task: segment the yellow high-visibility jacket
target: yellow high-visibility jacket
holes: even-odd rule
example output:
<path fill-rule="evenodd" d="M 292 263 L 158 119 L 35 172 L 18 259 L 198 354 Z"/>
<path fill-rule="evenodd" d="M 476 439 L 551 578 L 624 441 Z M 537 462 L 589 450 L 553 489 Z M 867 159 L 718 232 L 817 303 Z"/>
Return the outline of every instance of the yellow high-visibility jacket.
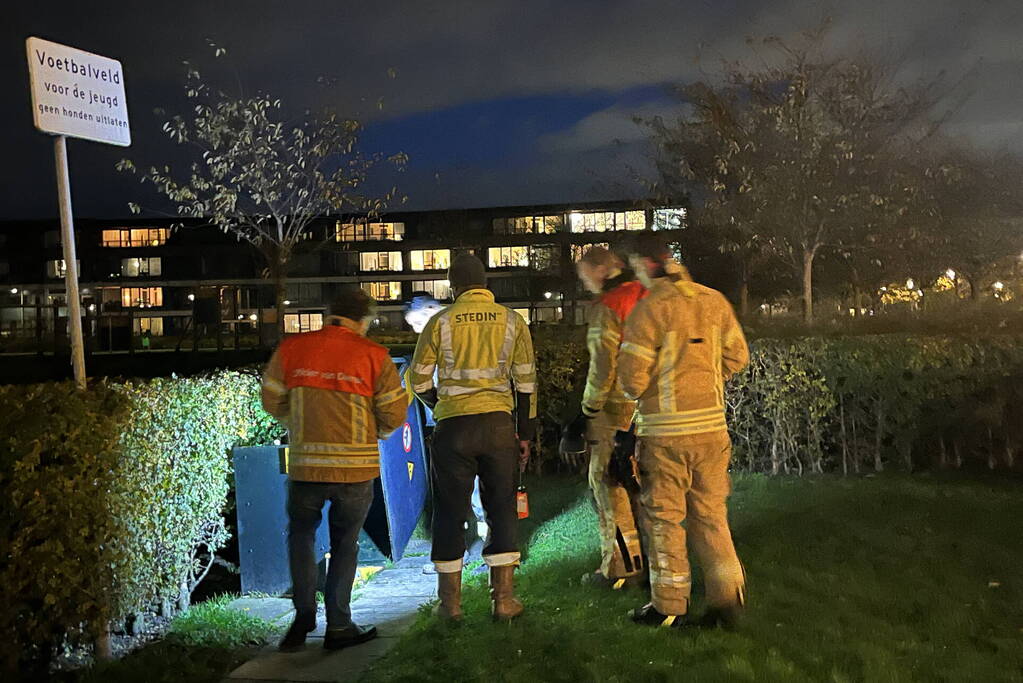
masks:
<path fill-rule="evenodd" d="M 672 263 L 671 276 L 657 279 L 646 298 L 637 303 L 626 322 L 618 362 L 618 378 L 625 395 L 638 400 L 636 424 L 638 436 L 682 436 L 726 431 L 724 382 L 748 364 L 748 349 L 742 330 L 728 301 L 720 292 L 693 282 L 683 267 Z"/>
<path fill-rule="evenodd" d="M 520 416 L 519 425 L 525 417 L 531 422 L 536 418 L 536 373 L 533 348 L 527 324 L 517 312 L 496 303 L 490 290 L 480 288 L 466 291 L 451 305 L 431 318 L 421 334 L 414 353 L 410 375 L 414 392 L 421 397 L 436 389 L 437 401 L 433 409 L 435 419 L 439 421 L 450 417 L 497 412 L 512 412 L 516 405 L 515 393 L 529 395 L 528 415 Z M 532 436 L 519 433 L 521 438 L 528 438 Z"/>

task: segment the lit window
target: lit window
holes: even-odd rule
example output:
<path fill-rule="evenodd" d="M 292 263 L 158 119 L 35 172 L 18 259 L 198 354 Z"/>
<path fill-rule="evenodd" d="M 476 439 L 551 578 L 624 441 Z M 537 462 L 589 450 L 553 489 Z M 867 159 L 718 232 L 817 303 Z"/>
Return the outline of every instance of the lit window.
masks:
<path fill-rule="evenodd" d="M 646 226 L 645 212 L 641 211 L 626 211 L 624 212 L 571 212 L 570 217 L 571 232 L 577 233 L 588 232 L 603 232 L 631 230 L 635 231 L 644 230 Z"/>
<path fill-rule="evenodd" d="M 121 260 L 121 275 L 125 277 L 139 277 L 160 276 L 162 272 L 162 262 L 160 257 L 154 257 L 150 258 L 130 258 Z"/>
<path fill-rule="evenodd" d="M 530 234 L 534 233 L 549 234 L 558 232 L 564 227 L 564 219 L 562 215 L 551 215 L 547 216 L 533 216 L 493 219 L 492 224 L 494 234 Z"/>
<path fill-rule="evenodd" d="M 593 243 L 595 244 L 577 245 L 571 245 L 571 254 L 573 262 L 578 262 L 586 252 L 595 247 L 601 247 L 606 249 L 610 249 L 610 243 Z"/>
<path fill-rule="evenodd" d="M 389 252 L 369 252 L 360 254 L 360 269 L 363 271 L 402 271 L 402 257 L 401 252 L 395 251 Z"/>
<path fill-rule="evenodd" d="M 450 250 L 446 249 L 438 249 L 434 250 L 414 250 L 409 253 L 410 265 L 410 269 L 414 271 L 433 270 L 440 270 L 447 269 L 450 265 Z"/>
<path fill-rule="evenodd" d="M 164 336 L 163 317 L 138 317 L 134 319 L 134 330 L 136 334 L 140 334 L 144 332 L 149 332 L 151 336 Z"/>
<path fill-rule="evenodd" d="M 682 229 L 685 225 L 687 213 L 686 208 L 664 208 L 654 210 L 653 221 L 653 230 L 673 230 Z"/>
<path fill-rule="evenodd" d="M 387 282 L 365 282 L 361 284 L 362 289 L 374 299 L 380 301 L 392 301 L 401 299 L 401 283 L 397 281 L 391 281 Z"/>
<path fill-rule="evenodd" d="M 323 314 L 318 312 L 313 313 L 285 314 L 285 334 L 293 334 L 321 330 L 323 325 Z"/>
<path fill-rule="evenodd" d="M 379 240 L 400 241 L 404 238 L 405 224 L 400 222 L 347 222 L 337 221 L 335 228 L 335 241 L 342 242 L 372 241 Z"/>
<path fill-rule="evenodd" d="M 528 267 L 529 263 L 529 249 L 525 246 L 512 246 L 510 247 L 490 247 L 488 250 L 488 262 L 490 267 Z"/>
<path fill-rule="evenodd" d="M 121 288 L 121 303 L 123 307 L 136 307 L 143 308 L 158 307 L 163 305 L 162 296 L 162 288 L 158 287 L 152 287 L 148 288 Z"/>
<path fill-rule="evenodd" d="M 65 278 L 67 270 L 66 261 L 62 259 L 48 261 L 46 265 L 46 276 L 49 278 Z M 76 265 L 80 271 L 80 260 L 76 260 Z"/>
<path fill-rule="evenodd" d="M 416 292 L 425 292 L 439 300 L 444 300 L 450 298 L 450 281 L 446 280 L 438 280 L 412 281 L 412 289 Z"/>
<path fill-rule="evenodd" d="M 121 229 L 102 230 L 102 246 L 118 248 L 129 247 L 153 247 L 165 245 L 171 232 L 168 228 L 121 228 Z"/>

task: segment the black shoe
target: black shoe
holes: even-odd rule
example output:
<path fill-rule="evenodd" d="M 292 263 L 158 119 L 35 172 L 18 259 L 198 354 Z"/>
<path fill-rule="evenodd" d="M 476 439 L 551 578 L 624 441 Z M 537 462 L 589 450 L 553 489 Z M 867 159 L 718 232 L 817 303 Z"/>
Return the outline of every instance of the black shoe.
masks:
<path fill-rule="evenodd" d="M 727 607 L 709 608 L 699 621 L 699 626 L 703 628 L 713 628 L 720 627 L 729 631 L 734 631 L 738 629 L 744 612 L 743 606 L 739 605 L 733 605 Z"/>
<path fill-rule="evenodd" d="M 279 650 L 282 652 L 296 652 L 303 649 L 306 641 L 307 634 L 315 630 L 316 626 L 316 622 L 315 617 L 310 618 L 300 618 L 296 617 L 286 634 L 279 644 Z"/>
<path fill-rule="evenodd" d="M 377 628 L 373 625 L 362 626 L 354 624 L 346 628 L 334 630 L 328 629 L 325 635 L 324 642 L 324 648 L 328 650 L 338 650 L 361 644 L 373 639 L 378 635 Z"/>
<path fill-rule="evenodd" d="M 657 627 L 674 628 L 679 629 L 692 625 L 686 615 L 665 615 L 657 611 L 652 604 L 647 604 L 642 607 L 631 610 L 629 614 L 632 621 L 638 624 Z"/>
<path fill-rule="evenodd" d="M 648 584 L 645 576 L 641 574 L 637 574 L 632 576 L 613 579 L 606 577 L 599 571 L 583 575 L 580 582 L 584 585 L 589 585 L 612 590 L 620 590 L 634 588 L 641 588 Z"/>

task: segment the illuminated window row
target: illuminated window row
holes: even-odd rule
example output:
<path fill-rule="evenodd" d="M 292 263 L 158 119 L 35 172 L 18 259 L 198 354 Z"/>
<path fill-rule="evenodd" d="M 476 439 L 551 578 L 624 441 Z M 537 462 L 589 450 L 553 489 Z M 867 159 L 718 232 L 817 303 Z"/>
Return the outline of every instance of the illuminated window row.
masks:
<path fill-rule="evenodd" d="M 564 226 L 564 215 L 548 215 L 546 216 L 531 216 L 493 219 L 492 223 L 494 234 L 551 234 L 561 231 Z"/>
<path fill-rule="evenodd" d="M 152 247 L 165 245 L 171 232 L 168 228 L 132 228 L 130 229 L 111 229 L 102 231 L 102 246 L 118 248 L 131 247 Z"/>
<path fill-rule="evenodd" d="M 400 241 L 404 238 L 405 230 L 405 224 L 400 222 L 372 222 L 346 223 L 338 221 L 335 227 L 335 238 L 337 242 L 351 242 L 384 240 L 395 241 Z"/>
<path fill-rule="evenodd" d="M 412 288 L 413 292 L 424 292 L 429 294 L 438 300 L 444 301 L 450 297 L 450 282 L 445 279 L 443 280 L 432 280 L 412 281 Z"/>
<path fill-rule="evenodd" d="M 450 265 L 450 249 L 434 249 L 432 250 L 414 250 L 409 252 L 409 267 L 411 271 L 440 270 L 447 269 Z M 403 271 L 403 262 L 402 253 L 398 251 L 382 251 L 380 252 L 367 252 L 359 254 L 361 271 Z"/>
<path fill-rule="evenodd" d="M 573 212 L 569 214 L 570 231 L 574 233 L 595 232 L 627 231 L 638 231 L 646 229 L 645 211 L 640 210 L 635 211 L 613 212 Z"/>
<path fill-rule="evenodd" d="M 323 326 L 323 317 L 322 313 L 313 312 L 315 313 L 308 313 L 286 314 L 284 318 L 286 334 L 293 334 L 320 330 Z"/>
<path fill-rule="evenodd" d="M 141 308 L 158 307 L 163 306 L 163 289 L 160 287 L 151 287 L 147 288 L 121 288 L 121 305 L 124 307 L 137 307 Z"/>
<path fill-rule="evenodd" d="M 160 276 L 162 273 L 162 261 L 160 257 L 153 257 L 149 258 L 130 258 L 121 260 L 121 275 L 125 277 L 141 277 Z"/>

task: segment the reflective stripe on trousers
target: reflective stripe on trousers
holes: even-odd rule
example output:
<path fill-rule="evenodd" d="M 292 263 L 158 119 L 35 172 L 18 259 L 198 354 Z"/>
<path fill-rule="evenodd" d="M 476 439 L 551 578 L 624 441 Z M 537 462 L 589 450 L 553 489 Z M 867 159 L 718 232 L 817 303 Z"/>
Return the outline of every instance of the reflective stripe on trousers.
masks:
<path fill-rule="evenodd" d="M 727 469 L 730 456 L 730 443 L 726 431 L 697 437 L 640 437 L 640 471 L 642 511 L 649 534 L 647 551 L 650 570 L 652 601 L 656 609 L 663 614 L 679 615 L 687 613 L 690 595 L 690 569 L 687 551 L 687 540 L 706 577 L 707 603 L 714 608 L 742 602 L 744 593 L 743 571 L 736 554 L 727 519 L 727 498 L 730 492 L 730 480 Z"/>

